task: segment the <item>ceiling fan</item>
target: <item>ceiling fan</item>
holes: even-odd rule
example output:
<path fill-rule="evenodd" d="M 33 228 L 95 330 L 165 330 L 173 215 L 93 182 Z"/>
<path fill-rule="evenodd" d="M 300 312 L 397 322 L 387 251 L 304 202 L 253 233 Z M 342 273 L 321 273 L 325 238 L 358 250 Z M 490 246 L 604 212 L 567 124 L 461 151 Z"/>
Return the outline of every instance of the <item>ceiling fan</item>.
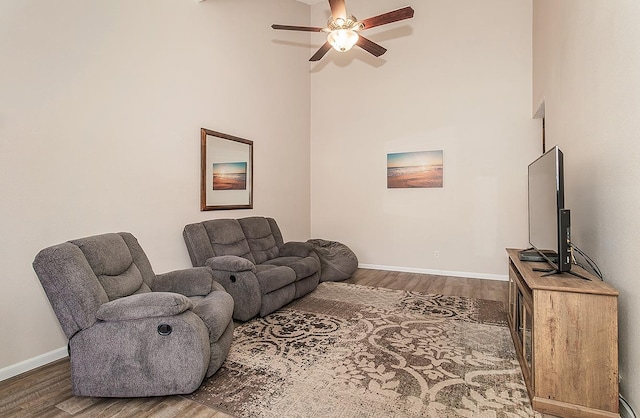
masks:
<path fill-rule="evenodd" d="M 323 32 L 327 33 L 327 40 L 320 48 L 308 61 L 319 61 L 332 47 L 338 51 L 345 52 L 349 50 L 356 45 L 375 56 L 378 57 L 384 54 L 387 50 L 383 47 L 364 37 L 359 32 L 374 27 L 394 22 L 411 18 L 414 16 L 414 10 L 409 6 L 359 21 L 353 15 L 347 14 L 345 0 L 329 0 L 329 4 L 331 9 L 331 18 L 328 20 L 327 27 L 322 28 L 318 27 L 296 26 L 273 24 L 272 28 L 278 30 L 286 30 L 316 32 Z"/>

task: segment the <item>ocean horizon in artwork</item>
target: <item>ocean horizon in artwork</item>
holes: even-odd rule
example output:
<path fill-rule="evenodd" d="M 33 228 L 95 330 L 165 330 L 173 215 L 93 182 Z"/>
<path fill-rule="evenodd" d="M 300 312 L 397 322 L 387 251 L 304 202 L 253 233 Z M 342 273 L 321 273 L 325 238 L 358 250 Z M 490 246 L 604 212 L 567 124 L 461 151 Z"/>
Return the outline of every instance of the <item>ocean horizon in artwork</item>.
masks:
<path fill-rule="evenodd" d="M 213 183 L 212 190 L 246 190 L 247 172 L 247 162 L 232 162 L 230 163 L 213 163 Z"/>
<path fill-rule="evenodd" d="M 397 153 L 387 154 L 387 188 L 439 188 L 443 187 L 443 150 L 431 151 Z"/>

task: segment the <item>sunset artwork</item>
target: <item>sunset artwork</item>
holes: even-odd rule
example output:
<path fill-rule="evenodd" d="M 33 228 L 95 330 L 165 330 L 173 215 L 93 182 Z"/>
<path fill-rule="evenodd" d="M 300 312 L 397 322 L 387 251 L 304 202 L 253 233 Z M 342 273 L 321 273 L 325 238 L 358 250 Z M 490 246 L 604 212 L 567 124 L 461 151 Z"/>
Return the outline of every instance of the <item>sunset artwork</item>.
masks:
<path fill-rule="evenodd" d="M 387 188 L 443 188 L 443 150 L 436 151 L 409 152 L 403 153 L 395 153 L 387 154 Z"/>
<path fill-rule="evenodd" d="M 246 190 L 247 186 L 247 162 L 231 162 L 229 163 L 213 163 L 213 190 Z"/>

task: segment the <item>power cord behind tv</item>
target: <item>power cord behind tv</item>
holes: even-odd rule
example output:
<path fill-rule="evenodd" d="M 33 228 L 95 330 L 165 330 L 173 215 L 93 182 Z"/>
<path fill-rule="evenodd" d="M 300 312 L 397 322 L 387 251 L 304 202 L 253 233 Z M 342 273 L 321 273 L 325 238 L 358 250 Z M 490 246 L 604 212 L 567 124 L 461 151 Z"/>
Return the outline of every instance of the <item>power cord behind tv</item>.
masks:
<path fill-rule="evenodd" d="M 637 418 L 637 416 L 635 412 L 628 402 L 621 396 L 623 395 L 619 395 L 620 406 L 622 407 L 620 411 L 620 414 L 622 418 Z"/>
<path fill-rule="evenodd" d="M 595 275 L 602 281 L 604 281 L 603 275 L 601 271 L 595 262 L 583 251 L 578 247 L 572 243 L 570 245 L 573 250 L 574 250 L 585 260 L 588 265 L 590 270 L 592 270 Z M 587 270 L 587 268 L 582 264 L 578 262 L 572 254 L 573 259 L 573 263 Z"/>

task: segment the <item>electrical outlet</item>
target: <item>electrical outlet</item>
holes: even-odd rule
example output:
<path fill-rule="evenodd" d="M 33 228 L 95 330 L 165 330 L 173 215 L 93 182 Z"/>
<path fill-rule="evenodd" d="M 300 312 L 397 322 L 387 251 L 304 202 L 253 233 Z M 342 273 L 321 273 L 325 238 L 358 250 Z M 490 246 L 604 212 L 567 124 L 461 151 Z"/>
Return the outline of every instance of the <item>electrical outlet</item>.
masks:
<path fill-rule="evenodd" d="M 438 250 L 434 251 L 434 258 L 440 258 L 440 254 Z"/>

